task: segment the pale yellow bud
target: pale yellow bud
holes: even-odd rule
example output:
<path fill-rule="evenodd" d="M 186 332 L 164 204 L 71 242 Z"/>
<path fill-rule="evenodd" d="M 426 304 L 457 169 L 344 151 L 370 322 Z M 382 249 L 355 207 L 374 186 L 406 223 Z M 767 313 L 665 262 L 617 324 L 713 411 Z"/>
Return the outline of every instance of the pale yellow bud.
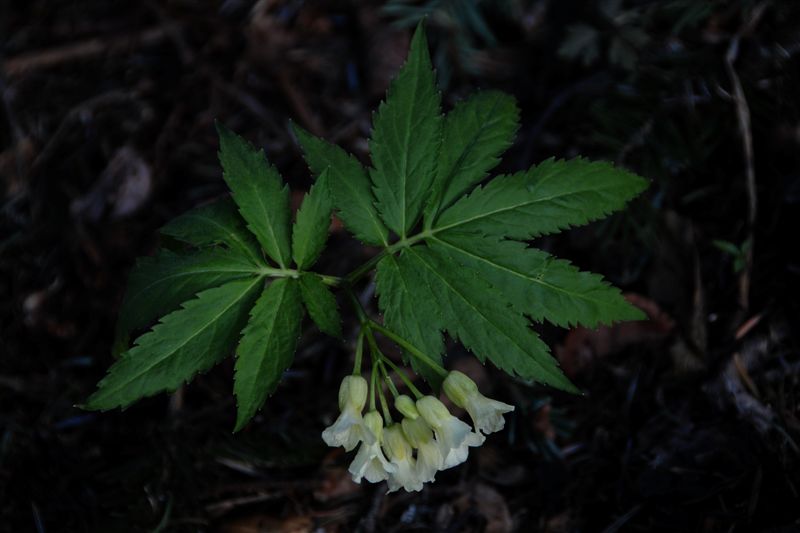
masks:
<path fill-rule="evenodd" d="M 368 384 L 366 379 L 359 375 L 348 375 L 342 381 L 339 391 L 339 407 L 342 412 L 347 406 L 360 413 L 365 406 L 368 392 Z"/>
<path fill-rule="evenodd" d="M 458 371 L 450 371 L 443 383 L 443 389 L 448 398 L 456 405 L 462 408 L 466 408 L 468 398 L 478 392 L 478 388 L 474 381 L 464 374 Z"/>
<path fill-rule="evenodd" d="M 383 429 L 383 420 L 381 415 L 376 411 L 371 411 L 366 413 L 363 418 L 365 426 L 371 431 L 377 441 L 380 442 L 382 437 Z"/>
<path fill-rule="evenodd" d="M 383 445 L 392 461 L 401 462 L 411 458 L 412 454 L 412 449 L 403 432 L 400 424 L 395 424 L 385 428 Z"/>
<path fill-rule="evenodd" d="M 422 398 L 416 402 L 417 409 L 422 417 L 432 428 L 437 429 L 442 427 L 443 423 L 453 417 L 445 405 L 435 397 L 429 395 Z"/>
<path fill-rule="evenodd" d="M 395 400 L 395 408 L 402 414 L 406 417 L 414 420 L 418 418 L 419 414 L 413 399 L 406 395 L 399 395 Z"/>
<path fill-rule="evenodd" d="M 416 419 L 404 418 L 401 424 L 402 424 L 403 431 L 409 443 L 415 448 L 419 448 L 426 443 L 430 442 L 433 438 L 432 430 L 421 417 Z"/>

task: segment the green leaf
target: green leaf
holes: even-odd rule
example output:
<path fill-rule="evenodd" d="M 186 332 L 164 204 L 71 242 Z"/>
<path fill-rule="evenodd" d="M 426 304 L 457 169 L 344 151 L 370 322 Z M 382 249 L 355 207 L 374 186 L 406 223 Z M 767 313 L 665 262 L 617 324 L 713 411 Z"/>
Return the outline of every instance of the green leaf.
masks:
<path fill-rule="evenodd" d="M 291 365 L 299 336 L 302 317 L 302 310 L 299 287 L 295 279 L 282 278 L 274 281 L 266 288 L 252 309 L 249 321 L 242 333 L 242 337 L 236 352 L 235 378 L 234 393 L 237 399 L 237 419 L 234 431 L 239 431 L 255 414 L 263 405 L 268 395 L 274 391 L 280 380 L 283 372 Z"/>
<path fill-rule="evenodd" d="M 256 275 L 259 268 L 245 257 L 218 249 L 205 249 L 189 254 L 177 254 L 163 249 L 156 257 L 148 257 L 140 259 L 130 274 L 127 291 L 120 310 L 115 334 L 114 353 L 118 354 L 124 351 L 128 346 L 130 332 L 148 325 L 160 316 L 177 309 L 180 304 L 192 298 L 201 291 L 235 280 Z"/>
<path fill-rule="evenodd" d="M 161 228 L 160 233 L 174 238 L 197 247 L 220 244 L 227 246 L 231 251 L 237 252 L 249 258 L 256 264 L 263 264 L 259 246 L 253 235 L 246 229 L 245 224 L 237 210 L 232 198 L 226 197 L 210 204 L 193 209 L 171 221 Z"/>
<path fill-rule="evenodd" d="M 222 123 L 216 123 L 220 141 L 219 159 L 224 170 L 224 178 L 233 194 L 233 198 L 249 228 L 255 235 L 268 256 L 278 263 L 281 268 L 286 268 L 291 259 L 290 229 L 291 219 L 288 186 L 282 184 L 282 180 L 277 170 L 267 162 L 262 150 L 257 150 L 246 141 L 226 128 Z"/>
<path fill-rule="evenodd" d="M 366 170 L 356 158 L 337 146 L 329 143 L 312 135 L 293 123 L 292 127 L 303 149 L 306 161 L 312 173 L 318 176 L 329 167 L 329 188 L 333 202 L 345 227 L 358 239 L 367 244 L 388 246 L 388 232 L 377 212 L 369 176 Z"/>
<path fill-rule="evenodd" d="M 644 319 L 646 315 L 625 300 L 618 289 L 608 284 L 599 275 L 580 271 L 568 262 L 555 258 L 540 250 L 528 247 L 525 243 L 475 235 L 447 232 L 438 237 L 432 238 L 430 242 L 434 250 L 441 248 L 443 252 L 450 255 L 462 266 L 475 272 L 502 293 L 518 312 L 526 314 L 537 321 L 546 320 L 561 327 L 571 327 L 578 324 L 592 328 L 601 323 L 610 324 L 614 321 Z"/>
<path fill-rule="evenodd" d="M 433 200 L 426 206 L 426 221 L 429 227 L 441 209 L 446 208 L 486 177 L 488 171 L 495 167 L 500 161 L 499 156 L 512 145 L 519 121 L 519 113 L 513 97 L 497 91 L 488 91 L 475 94 L 465 101 L 459 102 L 445 118 L 443 130 L 443 141 L 438 160 L 437 171 L 432 193 Z"/>
<path fill-rule="evenodd" d="M 318 275 L 311 273 L 303 273 L 300 277 L 300 286 L 302 299 L 312 319 L 321 331 L 331 336 L 338 338 L 342 337 L 341 321 L 336 300 L 334 296 Z"/>
<path fill-rule="evenodd" d="M 293 228 L 293 257 L 298 269 L 306 269 L 315 263 L 323 249 L 327 238 L 331 219 L 332 203 L 330 198 L 328 180 L 329 170 L 325 169 L 304 199 L 302 204 L 298 210 L 295 224 Z"/>
<path fill-rule="evenodd" d="M 420 23 L 413 37 L 408 59 L 390 86 L 386 99 L 380 106 L 374 118 L 374 127 L 369 145 L 374 168 L 370 173 L 379 212 L 388 227 L 403 238 L 417 221 L 428 195 L 436 170 L 436 159 L 441 141 L 441 96 L 436 86 L 423 27 Z"/>
<path fill-rule="evenodd" d="M 606 162 L 590 162 L 580 157 L 569 161 L 549 159 L 525 172 L 493 178 L 486 186 L 478 188 L 443 212 L 434 226 L 436 232 L 457 228 L 463 231 L 472 231 L 514 239 L 531 239 L 541 235 L 557 232 L 571 226 L 582 225 L 622 208 L 626 202 L 644 190 L 648 183 L 642 178 Z"/>
<path fill-rule="evenodd" d="M 380 307 L 384 314 L 384 321 L 386 326 L 408 341 L 436 362 L 442 365 L 442 355 L 444 351 L 444 343 L 441 331 L 437 326 L 442 322 L 425 281 L 416 269 L 409 267 L 407 260 L 401 261 L 389 254 L 378 262 L 376 276 Z M 406 354 L 405 359 L 410 361 L 414 370 L 436 389 L 440 387 L 442 378 L 427 365 Z"/>
<path fill-rule="evenodd" d="M 124 407 L 141 398 L 165 391 L 173 391 L 196 374 L 207 370 L 230 353 L 235 344 L 238 333 L 246 320 L 248 311 L 262 282 L 259 276 L 244 280 L 235 281 L 199 293 L 196 299 L 185 302 L 180 309 L 167 315 L 149 332 L 138 338 L 134 347 L 123 355 L 110 369 L 107 375 L 98 385 L 98 389 L 88 400 L 84 408 L 92 410 L 107 410 L 116 407 Z"/>
<path fill-rule="evenodd" d="M 494 365 L 508 373 L 515 373 L 524 378 L 531 379 L 571 392 L 578 391 L 562 373 L 547 346 L 530 327 L 526 319 L 507 304 L 504 297 L 474 272 L 463 269 L 452 256 L 423 246 L 416 246 L 405 250 L 398 260 L 402 263 L 406 261 L 407 268 L 416 269 L 425 280 L 431 293 L 428 303 L 437 305 L 444 328 L 483 362 L 487 357 Z"/>

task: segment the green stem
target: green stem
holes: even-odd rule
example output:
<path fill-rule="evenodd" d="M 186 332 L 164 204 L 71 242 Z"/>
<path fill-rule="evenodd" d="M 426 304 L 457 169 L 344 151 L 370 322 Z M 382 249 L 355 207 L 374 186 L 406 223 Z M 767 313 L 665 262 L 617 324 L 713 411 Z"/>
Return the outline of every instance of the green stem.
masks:
<path fill-rule="evenodd" d="M 412 392 L 417 399 L 421 399 L 424 395 L 415 387 L 413 383 L 397 365 L 392 362 L 389 358 L 384 356 L 381 362 L 387 364 L 391 367 L 404 383 L 408 389 Z"/>
<path fill-rule="evenodd" d="M 293 279 L 299 278 L 300 272 L 294 269 L 276 268 L 261 266 L 258 271 L 261 275 L 270 277 L 274 277 L 278 278 L 282 277 L 295 278 Z"/>
<path fill-rule="evenodd" d="M 387 253 L 388 248 L 383 250 L 358 267 L 343 278 L 345 285 L 352 285 L 371 270 L 383 257 Z"/>
<path fill-rule="evenodd" d="M 362 328 L 358 336 L 356 348 L 355 361 L 353 372 L 353 375 L 360 375 L 361 371 L 363 352 L 364 329 Z"/>
<path fill-rule="evenodd" d="M 388 404 L 383 391 L 382 386 L 378 390 L 379 398 L 381 406 L 383 413 L 385 423 L 388 425 L 392 423 L 392 419 Z"/>
<path fill-rule="evenodd" d="M 373 360 L 380 368 L 380 370 L 390 390 L 395 398 L 400 395 L 396 387 L 388 373 L 383 363 L 383 361 L 387 359 L 385 355 L 381 352 L 376 342 L 372 331 L 368 325 L 365 329 L 366 333 L 367 341 L 370 347 L 371 354 L 373 355 Z"/>
<path fill-rule="evenodd" d="M 360 302 L 352 291 L 349 287 L 345 287 L 345 292 L 349 299 L 355 311 L 360 324 L 362 329 L 369 329 L 369 323 L 370 321 L 366 314 L 366 312 Z"/>
<path fill-rule="evenodd" d="M 377 387 L 377 367 L 373 362 L 371 370 L 370 385 L 370 398 L 369 403 L 370 407 L 370 411 L 376 411 L 376 406 L 375 391 Z"/>
<path fill-rule="evenodd" d="M 384 256 L 392 254 L 406 247 L 409 247 L 422 240 L 432 236 L 435 230 L 426 230 L 409 237 L 403 238 L 390 245 L 351 272 L 342 279 L 344 285 L 352 285 L 360 279 L 372 269 Z"/>
<path fill-rule="evenodd" d="M 395 399 L 400 395 L 398 390 L 395 385 L 384 364 L 384 357 L 379 361 L 380 369 L 389 389 Z"/>
<path fill-rule="evenodd" d="M 324 284 L 334 287 L 339 287 L 344 281 L 341 277 L 319 274 L 317 274 L 321 279 Z"/>
<path fill-rule="evenodd" d="M 370 320 L 369 327 L 379 332 L 393 341 L 409 352 L 411 355 L 427 365 L 444 378 L 448 373 L 444 368 L 418 349 L 413 345 L 390 330 L 373 321 Z"/>

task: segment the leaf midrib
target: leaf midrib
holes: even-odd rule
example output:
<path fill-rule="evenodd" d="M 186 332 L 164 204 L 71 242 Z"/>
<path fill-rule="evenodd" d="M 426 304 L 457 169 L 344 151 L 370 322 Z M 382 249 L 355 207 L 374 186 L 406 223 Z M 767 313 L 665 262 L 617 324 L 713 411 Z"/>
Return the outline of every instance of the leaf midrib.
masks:
<path fill-rule="evenodd" d="M 585 293 L 580 293 L 568 290 L 562 287 L 556 286 L 518 270 L 510 268 L 490 260 L 487 258 L 473 253 L 463 248 L 457 246 L 447 241 L 441 239 L 434 236 L 431 239 L 471 257 L 517 276 L 553 290 L 559 292 L 603 306 L 607 303 L 602 300 L 587 297 Z"/>
<path fill-rule="evenodd" d="M 123 381 L 115 388 L 104 390 L 106 396 L 112 395 L 139 378 L 172 356 L 187 345 L 191 341 L 202 333 L 242 299 L 263 277 L 259 276 L 244 290 L 225 307 L 208 320 L 199 328 L 190 335 L 185 338 L 184 341 L 158 359 L 152 357 L 152 362 L 142 370 L 134 374 L 127 380 Z M 175 313 L 179 312 L 186 311 L 186 307 L 175 311 Z M 128 357 L 131 357 L 130 353 L 139 345 L 128 351 Z"/>
<path fill-rule="evenodd" d="M 281 268 L 286 268 L 286 258 L 283 257 L 283 250 L 280 242 L 279 242 L 275 233 L 274 224 L 269 211 L 264 204 L 262 195 L 257 193 L 259 192 L 254 189 L 253 196 L 255 196 L 262 211 L 267 229 L 272 237 L 275 248 L 276 259 L 274 258 Z M 279 185 L 278 190 L 278 196 L 286 190 L 286 185 L 282 189 Z M 277 172 L 273 167 L 269 166 L 268 168 L 268 172 Z M 243 216 L 245 215 L 240 208 Z M 267 179 L 270 179 L 268 175 Z"/>
<path fill-rule="evenodd" d="M 413 250 L 413 248 L 409 248 L 408 251 L 414 254 L 426 267 L 430 271 L 441 280 L 444 285 L 446 286 L 471 308 L 474 312 L 480 316 L 497 331 L 504 337 L 510 341 L 523 353 L 529 356 L 529 360 L 540 369 L 546 375 L 550 376 L 553 374 L 543 366 L 535 357 L 530 355 L 516 340 L 511 337 L 493 321 L 483 313 L 463 294 L 454 287 L 447 278 L 443 276 L 434 268 L 418 253 Z M 514 367 L 512 362 L 512 368 Z"/>
<path fill-rule="evenodd" d="M 239 245 L 240 250 L 244 251 L 249 258 L 255 261 L 256 264 L 261 264 L 260 258 L 254 254 L 250 246 L 241 238 L 239 234 L 228 229 L 228 227 L 220 223 L 215 219 L 213 217 L 197 215 L 192 215 L 187 218 L 195 218 L 201 220 L 205 220 L 218 227 L 234 241 Z"/>
<path fill-rule="evenodd" d="M 437 205 L 432 216 L 434 222 L 441 209 L 445 209 L 450 206 L 442 205 L 446 190 L 453 178 L 457 173 L 469 153 L 476 144 L 480 136 L 487 130 L 503 120 L 499 115 L 494 115 L 494 111 L 498 106 L 501 98 L 497 94 L 491 107 L 488 111 L 487 115 L 496 117 L 495 119 L 483 122 L 479 129 L 471 139 L 454 163 L 442 183 L 438 199 L 436 199 Z M 476 119 L 480 119 L 477 112 L 475 112 Z"/>
<path fill-rule="evenodd" d="M 270 325 L 264 338 L 272 337 L 276 328 L 277 318 L 283 309 L 284 304 L 286 300 L 287 291 L 289 287 L 287 281 L 280 289 L 281 293 L 280 294 L 278 303 L 271 310 Z M 259 353 L 259 361 L 257 370 L 253 380 L 249 382 L 260 382 L 266 366 L 265 364 L 271 360 L 267 356 L 268 347 L 266 342 L 264 342 L 264 348 Z M 276 381 L 273 378 L 270 383 Z"/>
<path fill-rule="evenodd" d="M 246 274 L 255 275 L 260 274 L 258 270 L 243 269 L 234 268 L 230 269 L 206 268 L 207 269 L 193 270 L 181 270 L 165 277 L 161 277 L 157 280 L 147 285 L 130 297 L 131 300 L 138 298 L 155 286 L 168 281 L 174 278 L 187 277 L 192 277 L 201 274 L 209 274 L 213 273 L 224 274 L 228 273 L 233 274 Z"/>
<path fill-rule="evenodd" d="M 588 192 L 596 192 L 601 189 L 596 188 L 588 189 L 572 190 L 568 192 L 553 195 L 523 202 L 487 212 L 455 222 L 445 226 L 441 226 L 430 229 L 433 234 L 448 230 L 480 219 L 490 217 L 505 212 L 547 201 L 566 196 Z M 542 183 L 537 183 L 537 188 Z M 454 204 L 454 207 L 458 204 Z"/>

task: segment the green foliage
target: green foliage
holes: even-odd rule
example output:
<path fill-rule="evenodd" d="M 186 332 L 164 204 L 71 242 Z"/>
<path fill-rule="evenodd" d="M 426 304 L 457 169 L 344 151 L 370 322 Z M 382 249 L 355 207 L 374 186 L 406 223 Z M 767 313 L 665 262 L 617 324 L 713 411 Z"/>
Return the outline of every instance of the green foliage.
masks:
<path fill-rule="evenodd" d="M 578 158 L 568 161 L 549 159 L 527 171 L 495 178 L 483 187 L 478 187 L 443 213 L 434 227 L 438 232 L 457 228 L 462 231 L 472 231 L 514 239 L 529 239 L 563 230 L 572 226 L 578 226 L 603 217 L 623 207 L 625 203 L 646 188 L 645 180 L 605 162 L 591 162 Z"/>
<path fill-rule="evenodd" d="M 304 151 L 306 161 L 312 173 L 318 176 L 329 167 L 329 188 L 334 204 L 345 227 L 364 243 L 375 245 L 388 245 L 388 231 L 378 215 L 368 172 L 357 159 L 339 147 L 313 136 L 293 123 L 293 129 Z"/>
<path fill-rule="evenodd" d="M 374 168 L 370 173 L 378 209 L 386 225 L 398 235 L 404 238 L 417 221 L 429 191 L 436 169 L 436 160 L 441 140 L 440 95 L 436 87 L 424 32 L 417 30 L 412 41 L 408 59 L 389 88 L 386 101 L 381 104 L 375 116 L 370 148 Z"/>
<path fill-rule="evenodd" d="M 303 273 L 300 278 L 300 286 L 302 299 L 311 318 L 322 332 L 337 338 L 342 338 L 341 321 L 335 296 L 330 291 L 318 275 L 311 273 Z"/>
<path fill-rule="evenodd" d="M 162 233 L 197 249 L 178 253 L 166 251 L 140 262 L 131 274 L 129 290 L 121 310 L 118 337 L 125 346 L 128 332 L 148 325 L 161 314 L 167 314 L 113 365 L 86 406 L 92 410 L 124 406 L 146 395 L 172 390 L 230 353 L 239 337 L 234 392 L 238 402 L 237 431 L 258 412 L 292 361 L 305 309 L 322 332 L 342 338 L 342 323 L 332 288 L 347 292 L 365 335 L 358 335 L 357 364 L 359 369 L 365 336 L 374 360 L 382 360 L 372 332 L 382 333 L 402 346 L 406 361 L 435 388 L 441 383 L 445 331 L 477 356 L 512 374 L 570 391 L 576 391 L 529 323 L 547 321 L 560 326 L 605 324 L 644 317 L 598 275 L 582 271 L 529 245 L 528 240 L 596 220 L 620 209 L 647 186 L 643 179 L 609 164 L 576 158 L 568 161 L 548 160 L 526 171 L 484 181 L 518 130 L 519 113 L 511 96 L 488 90 L 460 103 L 443 118 L 423 29 L 416 29 L 409 57 L 376 114 L 370 148 L 374 168 L 368 169 L 343 150 L 293 126 L 311 172 L 317 177 L 290 228 L 289 192 L 275 169 L 248 143 L 220 125 L 220 160 L 237 209 L 226 200 L 188 212 L 163 228 Z M 333 208 L 351 233 L 363 242 L 383 248 L 378 255 L 343 278 L 309 271 L 323 251 Z M 351 290 L 373 267 L 385 328 L 368 317 Z"/>
<path fill-rule="evenodd" d="M 414 268 L 410 268 L 393 255 L 387 255 L 377 264 L 377 288 L 380 306 L 384 313 L 385 324 L 424 352 L 438 364 L 442 364 L 442 355 L 444 351 L 444 341 L 440 330 L 437 307 L 428 303 L 422 306 L 420 302 L 430 302 L 431 295 L 420 272 Z M 431 384 L 438 389 L 441 379 L 431 368 L 406 354 L 406 360 L 410 360 L 415 371 L 420 374 Z"/>
<path fill-rule="evenodd" d="M 302 204 L 297 213 L 296 222 L 293 229 L 292 242 L 293 257 L 298 269 L 306 269 L 315 263 L 323 249 L 327 238 L 331 218 L 332 204 L 330 198 L 328 183 L 328 171 L 325 169 L 304 199 Z"/>
<path fill-rule="evenodd" d="M 282 186 L 282 181 L 276 169 L 268 164 L 262 150 L 257 151 L 248 143 L 220 124 L 217 125 L 220 141 L 220 149 L 219 156 L 224 172 L 223 176 L 230 189 L 248 228 L 253 232 L 269 257 L 278 263 L 284 269 L 291 261 L 290 228 L 291 221 L 288 186 Z"/>
<path fill-rule="evenodd" d="M 449 255 L 460 265 L 479 274 L 481 278 L 500 291 L 517 311 L 527 315 L 536 321 L 546 320 L 558 326 L 567 327 L 578 325 L 592 327 L 615 320 L 640 320 L 645 318 L 645 314 L 625 301 L 618 289 L 609 285 L 598 275 L 580 271 L 566 261 L 557 259 L 540 250 L 528 247 L 526 243 L 489 237 L 481 237 L 452 231 L 433 238 L 433 247 Z"/>
<path fill-rule="evenodd" d="M 495 167 L 500 161 L 499 156 L 511 146 L 518 126 L 519 112 L 512 97 L 496 91 L 489 91 L 475 94 L 467 100 L 458 103 L 446 117 L 444 123 L 442 148 L 439 152 L 436 176 L 433 186 L 433 198 L 426 208 L 426 225 L 429 227 L 440 210 L 449 206 L 457 199 L 486 177 L 488 171 Z"/>
<path fill-rule="evenodd" d="M 120 310 L 115 338 L 115 351 L 118 355 L 127 347 L 128 337 L 132 331 L 148 325 L 164 314 L 178 308 L 180 304 L 192 298 L 199 292 L 233 280 L 251 276 L 258 272 L 258 267 L 247 258 L 234 253 L 227 253 L 218 249 L 208 249 L 189 254 L 178 254 L 163 249 L 155 257 L 140 259 L 130 275 L 126 294 Z"/>
<path fill-rule="evenodd" d="M 282 374 L 291 364 L 300 332 L 302 317 L 302 309 L 300 291 L 296 280 L 283 278 L 273 282 L 265 289 L 252 309 L 246 328 L 242 332 L 242 337 L 236 352 L 235 380 L 234 393 L 237 399 L 238 412 L 235 431 L 240 430 L 261 407 L 269 394 L 276 388 Z"/>
<path fill-rule="evenodd" d="M 440 249 L 419 246 L 407 249 L 399 258 L 408 268 L 416 270 L 425 281 L 431 297 L 427 301 L 429 305 L 435 305 L 439 312 L 439 321 L 432 326 L 442 327 L 459 340 L 483 362 L 486 357 L 499 368 L 507 372 L 573 392 L 578 391 L 560 371 L 555 360 L 549 354 L 549 349 L 530 328 L 528 323 L 522 315 L 513 312 L 505 302 L 503 296 L 475 272 L 464 270 L 453 257 Z"/>
<path fill-rule="evenodd" d="M 203 247 L 211 245 L 223 245 L 258 264 L 263 261 L 259 245 L 254 236 L 246 231 L 242 218 L 238 214 L 235 203 L 229 198 L 224 198 L 211 204 L 194 209 L 176 218 L 161 228 L 160 233 L 197 247 Z"/>
<path fill-rule="evenodd" d="M 141 398 L 165 391 L 172 391 L 198 373 L 207 370 L 227 355 L 235 345 L 237 333 L 244 323 L 258 287 L 262 282 L 258 276 L 248 279 L 235 281 L 199 293 L 197 297 L 184 303 L 182 308 L 167 315 L 149 332 L 139 338 L 133 348 L 125 353 L 111 368 L 107 376 L 99 383 L 98 390 L 87 400 L 86 409 L 101 410 L 126 406 Z"/>

